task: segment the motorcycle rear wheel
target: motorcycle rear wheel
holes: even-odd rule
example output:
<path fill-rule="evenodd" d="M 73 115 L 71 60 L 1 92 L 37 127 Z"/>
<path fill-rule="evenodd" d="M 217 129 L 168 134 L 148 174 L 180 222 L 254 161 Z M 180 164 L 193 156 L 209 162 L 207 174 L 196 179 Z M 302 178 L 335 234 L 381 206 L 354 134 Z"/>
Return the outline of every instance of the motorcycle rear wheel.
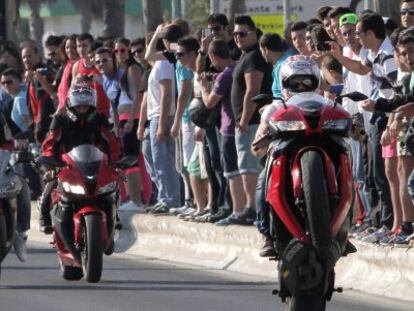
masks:
<path fill-rule="evenodd" d="M 322 258 L 329 248 L 332 242 L 330 229 L 331 215 L 327 186 L 324 172 L 325 170 L 322 156 L 316 151 L 311 150 L 304 153 L 301 158 L 301 162 L 303 186 L 303 191 L 305 200 L 309 229 L 312 243 Z"/>
<path fill-rule="evenodd" d="M 292 297 L 288 300 L 288 311 L 322 311 L 326 310 L 326 301 L 324 297 L 320 294 L 316 294 L 310 295 L 300 295 Z"/>
<path fill-rule="evenodd" d="M 89 214 L 84 217 L 85 224 L 84 229 L 84 248 L 82 252 L 82 260 L 83 268 L 85 276 L 87 282 L 94 283 L 99 282 L 101 278 L 103 262 L 103 245 L 101 225 L 101 216 L 97 214 Z"/>

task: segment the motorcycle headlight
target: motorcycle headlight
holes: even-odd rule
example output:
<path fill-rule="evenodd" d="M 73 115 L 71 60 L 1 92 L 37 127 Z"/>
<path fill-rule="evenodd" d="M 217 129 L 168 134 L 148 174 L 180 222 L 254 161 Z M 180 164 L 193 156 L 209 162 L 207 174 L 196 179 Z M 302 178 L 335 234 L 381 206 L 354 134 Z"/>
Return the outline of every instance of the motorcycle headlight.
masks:
<path fill-rule="evenodd" d="M 107 184 L 99 188 L 98 193 L 98 194 L 109 193 L 115 191 L 117 186 L 117 182 L 115 181 L 112 182 Z"/>
<path fill-rule="evenodd" d="M 348 119 L 339 119 L 337 120 L 329 120 L 324 122 L 322 129 L 325 130 L 341 131 L 345 131 L 348 130 L 350 124 L 350 120 Z"/>
<path fill-rule="evenodd" d="M 269 124 L 273 129 L 280 132 L 287 131 L 301 131 L 306 129 L 306 126 L 304 122 L 302 121 L 297 121 L 270 121 Z"/>
<path fill-rule="evenodd" d="M 62 182 L 62 186 L 65 192 L 74 194 L 83 195 L 87 193 L 82 185 L 74 185 L 67 182 Z"/>

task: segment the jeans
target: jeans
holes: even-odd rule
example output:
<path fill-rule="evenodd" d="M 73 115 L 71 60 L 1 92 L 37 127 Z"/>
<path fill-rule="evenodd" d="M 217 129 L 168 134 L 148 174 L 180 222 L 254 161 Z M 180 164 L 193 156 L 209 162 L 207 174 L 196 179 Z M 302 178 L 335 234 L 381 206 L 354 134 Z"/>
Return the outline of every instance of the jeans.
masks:
<path fill-rule="evenodd" d="M 154 183 L 156 183 L 156 179 L 154 167 L 152 157 L 151 144 L 150 137 L 149 128 L 146 128 L 144 132 L 144 138 L 142 142 L 142 151 L 145 161 L 145 166 L 148 173 L 151 179 Z"/>
<path fill-rule="evenodd" d="M 212 196 L 213 200 L 211 203 L 211 207 L 213 211 L 217 211 L 218 207 L 230 208 L 231 204 L 226 198 L 228 197 L 228 189 L 226 181 L 223 175 L 223 171 L 221 163 L 221 154 L 218 134 L 216 127 L 205 129 L 205 133 L 203 141 L 206 166 L 208 177 L 212 190 Z"/>
<path fill-rule="evenodd" d="M 243 174 L 251 173 L 255 174 L 259 174 L 263 167 L 260 162 L 260 159 L 251 153 L 251 146 L 256 134 L 256 132 L 259 126 L 258 124 L 253 124 L 248 126 L 248 130 L 244 133 L 241 133 L 239 129 L 236 129 L 235 137 L 238 161 L 238 165 L 240 173 Z"/>
<path fill-rule="evenodd" d="M 369 201 L 369 194 L 367 188 L 364 167 L 364 163 L 362 146 L 362 142 L 352 139 L 351 138 L 352 160 L 352 171 L 354 179 L 357 181 L 358 189 L 359 196 L 360 196 L 365 213 L 364 223 L 371 224 L 371 205 Z"/>
<path fill-rule="evenodd" d="M 270 236 L 270 219 L 269 215 L 270 211 L 270 206 L 265 197 L 266 191 L 265 187 L 266 183 L 266 167 L 259 173 L 256 189 L 255 199 L 256 203 L 257 223 L 257 227 L 260 233 L 267 236 Z"/>
<path fill-rule="evenodd" d="M 374 125 L 370 123 L 370 131 L 369 133 L 372 151 L 373 161 L 373 172 L 375 183 L 376 188 L 379 196 L 380 201 L 381 221 L 380 219 L 381 225 L 385 225 L 387 228 L 391 229 L 393 222 L 392 206 L 389 187 L 388 181 L 385 172 L 384 160 L 382 157 L 382 148 L 380 143 L 380 139 L 383 131 L 379 125 L 383 121 L 380 117 Z"/>
<path fill-rule="evenodd" d="M 180 194 L 180 179 L 177 171 L 175 167 L 175 141 L 167 134 L 164 142 L 159 141 L 156 134 L 158 129 L 159 122 L 159 118 L 156 117 L 150 120 L 150 133 L 151 151 L 155 176 L 156 182 L 158 189 L 158 194 L 157 201 L 166 204 L 169 208 L 173 207 L 177 207 L 181 205 Z M 169 117 L 167 120 L 166 128 L 170 129 L 173 123 L 173 118 Z"/>
<path fill-rule="evenodd" d="M 16 228 L 17 232 L 24 232 L 30 229 L 31 207 L 30 189 L 26 181 L 22 181 L 23 186 L 20 192 L 17 197 L 17 221 Z"/>
<path fill-rule="evenodd" d="M 414 205 L 414 170 L 413 170 L 410 175 L 408 181 L 407 185 L 408 191 L 410 195 L 411 199 Z"/>

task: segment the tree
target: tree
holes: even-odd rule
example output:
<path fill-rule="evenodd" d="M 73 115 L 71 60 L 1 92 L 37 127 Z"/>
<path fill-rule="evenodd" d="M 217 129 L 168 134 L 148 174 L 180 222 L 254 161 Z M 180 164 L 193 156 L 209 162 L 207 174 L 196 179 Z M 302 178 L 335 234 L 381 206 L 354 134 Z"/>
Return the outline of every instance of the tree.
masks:
<path fill-rule="evenodd" d="M 159 0 L 142 0 L 143 11 L 144 31 L 146 33 L 151 32 L 149 31 L 154 31 L 158 25 L 162 23 L 163 19 L 162 18 L 161 1 Z"/>
<path fill-rule="evenodd" d="M 41 1 L 42 0 L 27 0 L 27 3 L 29 7 L 30 13 L 29 20 L 30 38 L 36 41 L 37 42 L 42 42 L 42 39 L 44 31 L 44 24 L 43 20 L 40 15 Z"/>
<path fill-rule="evenodd" d="M 77 12 L 81 14 L 81 32 L 90 32 L 91 24 L 94 19 L 102 19 L 103 9 L 102 2 L 98 0 L 72 0 L 73 5 Z"/>
<path fill-rule="evenodd" d="M 103 35 L 105 37 L 110 37 L 114 38 L 124 36 L 125 20 L 125 0 L 102 0 L 103 8 L 103 20 L 104 24 Z"/>
<path fill-rule="evenodd" d="M 230 26 L 228 27 L 231 29 L 233 29 L 234 25 L 234 19 L 236 15 L 244 14 L 246 11 L 246 7 L 245 0 L 230 0 L 229 4 L 228 17 Z"/>
<path fill-rule="evenodd" d="M 400 6 L 400 1 L 379 0 L 375 0 L 375 11 L 379 13 L 380 15 L 392 18 L 395 22 L 400 23 L 400 16 L 399 12 Z"/>

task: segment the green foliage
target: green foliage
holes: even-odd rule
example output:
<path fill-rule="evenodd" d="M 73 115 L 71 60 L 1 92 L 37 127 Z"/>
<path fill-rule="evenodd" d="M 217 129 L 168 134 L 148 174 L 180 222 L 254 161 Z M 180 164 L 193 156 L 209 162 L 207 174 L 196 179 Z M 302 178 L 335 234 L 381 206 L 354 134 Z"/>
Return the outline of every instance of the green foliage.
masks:
<path fill-rule="evenodd" d="M 187 0 L 188 7 L 187 5 L 186 19 L 189 21 L 192 30 L 193 32 L 202 27 L 206 25 L 206 21 L 210 11 L 210 1 L 208 0 Z"/>

